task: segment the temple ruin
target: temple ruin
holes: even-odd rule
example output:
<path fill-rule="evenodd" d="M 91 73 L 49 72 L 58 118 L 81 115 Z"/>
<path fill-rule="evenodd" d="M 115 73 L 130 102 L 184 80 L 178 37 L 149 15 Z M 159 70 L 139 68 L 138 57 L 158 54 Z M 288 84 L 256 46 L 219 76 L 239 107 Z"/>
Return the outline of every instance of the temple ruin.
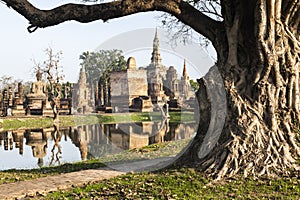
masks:
<path fill-rule="evenodd" d="M 91 87 L 87 80 L 86 75 L 85 67 L 82 67 L 80 71 L 80 73 L 78 83 L 74 85 L 72 93 L 72 99 L 73 105 L 72 105 L 75 115 L 76 113 L 81 114 L 90 113 L 95 111 L 95 107 L 93 91 L 92 86 Z"/>
<path fill-rule="evenodd" d="M 16 117 L 20 117 L 34 115 L 39 115 L 51 117 L 53 116 L 53 112 L 50 99 L 49 99 L 47 83 L 42 80 L 42 74 L 38 68 L 36 75 L 36 81 L 31 84 L 30 92 L 27 94 L 23 94 L 23 87 L 22 82 L 19 82 L 16 88 L 9 87 L 4 89 L 0 94 L 0 115 L 3 117 L 12 116 Z M 59 101 L 60 106 L 59 111 L 60 114 L 71 114 L 72 109 L 72 89 L 74 84 L 66 83 L 61 84 L 62 89 Z"/>
<path fill-rule="evenodd" d="M 37 114 L 45 116 L 52 116 L 53 112 L 52 113 L 52 108 L 48 99 L 48 94 L 46 82 L 42 81 L 42 74 L 38 68 L 36 75 L 36 77 L 37 81 L 32 83 L 31 89 L 30 93 L 26 95 L 26 111 L 28 115 L 32 115 Z"/>
<path fill-rule="evenodd" d="M 98 82 L 92 84 L 88 82 L 86 75 L 86 70 L 83 66 L 80 71 L 78 82 L 74 84 L 68 83 L 63 83 L 60 85 L 59 114 L 83 114 L 95 112 L 151 112 L 157 110 L 165 105 L 169 110 L 179 111 L 183 109 L 189 110 L 193 110 L 195 99 L 195 95 L 191 89 L 189 77 L 187 71 L 185 59 L 183 63 L 182 75 L 179 77 L 174 66 L 167 67 L 162 64 L 162 59 L 160 54 L 158 34 L 156 30 L 153 42 L 153 47 L 150 65 L 143 67 L 138 67 L 135 58 L 130 57 L 127 62 L 127 68 L 124 70 L 110 72 L 109 78 L 100 77 Z M 53 112 L 48 93 L 49 87 L 42 79 L 42 74 L 38 68 L 36 75 L 36 81 L 32 83 L 30 93 L 25 95 L 23 93 L 22 83 L 18 84 L 17 89 L 9 87 L 0 92 L 0 112 L 1 116 L 19 116 L 32 115 L 53 116 Z"/>
<path fill-rule="evenodd" d="M 127 70 L 110 72 L 109 82 L 100 80 L 97 86 L 96 107 L 98 111 L 115 112 L 146 112 L 153 111 L 157 106 L 161 106 L 168 104 L 171 109 L 192 108 L 195 100 L 194 94 L 191 89 L 190 82 L 186 67 L 186 61 L 184 60 L 182 77 L 178 78 L 177 72 L 174 66 L 167 67 L 162 64 L 162 60 L 159 49 L 159 41 L 157 31 L 156 31 L 153 43 L 153 50 L 150 64 L 146 68 L 141 67 L 137 68 L 135 58 L 130 57 L 127 62 Z"/>

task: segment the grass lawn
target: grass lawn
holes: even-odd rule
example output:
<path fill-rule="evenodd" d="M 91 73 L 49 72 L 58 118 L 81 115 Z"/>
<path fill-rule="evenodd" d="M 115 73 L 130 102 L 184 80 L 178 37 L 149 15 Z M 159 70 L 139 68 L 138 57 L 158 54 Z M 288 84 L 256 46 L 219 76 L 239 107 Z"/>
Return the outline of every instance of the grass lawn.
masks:
<path fill-rule="evenodd" d="M 161 120 L 161 112 L 150 112 L 148 113 L 115 113 L 111 114 L 111 113 L 88 115 L 66 115 L 58 117 L 60 118 L 59 126 L 73 126 L 93 124 L 102 123 L 139 122 L 146 121 L 157 121 Z M 53 126 L 53 119 L 49 117 L 35 116 L 28 117 L 16 118 L 13 117 L 11 118 L 8 117 L 0 119 L 0 129 L 5 130 L 13 130 L 23 128 L 45 128 Z M 170 112 L 170 122 L 194 122 L 194 114 L 191 112 Z"/>
<path fill-rule="evenodd" d="M 295 179 L 261 179 L 241 178 L 219 182 L 212 182 L 211 180 L 204 178 L 203 174 L 192 169 L 186 168 L 182 168 L 178 169 L 166 170 L 155 173 L 143 173 L 122 175 L 118 177 L 93 184 L 89 184 L 84 187 L 78 187 L 68 191 L 60 191 L 51 193 L 44 197 L 38 197 L 38 199 L 123 199 L 198 199 L 282 199 L 299 199 L 300 189 L 300 180 Z"/>
<path fill-rule="evenodd" d="M 45 196 L 36 196 L 35 199 L 299 199 L 300 189 L 300 180 L 295 178 L 268 179 L 264 178 L 257 179 L 241 177 L 220 182 L 214 182 L 210 179 L 206 178 L 203 174 L 192 168 L 179 168 L 177 169 L 168 169 L 157 172 L 147 173 L 140 173 L 123 175 L 112 179 L 102 181 L 98 183 L 89 184 L 83 187 L 76 187 L 71 190 L 50 193 Z M 115 161 L 117 162 L 147 158 L 153 158 L 175 154 L 184 146 L 187 144 L 188 140 L 179 142 L 172 142 L 168 143 L 154 144 L 146 147 L 129 150 L 121 153 L 97 160 L 66 164 L 56 167 L 45 167 L 40 169 L 28 170 L 10 170 L 0 172 L 0 184 L 25 180 L 86 169 L 92 169 L 105 166 L 101 163 Z M 169 154 L 163 154 L 163 152 L 169 152 Z"/>
<path fill-rule="evenodd" d="M 85 161 L 72 163 L 67 163 L 59 166 L 55 166 L 45 167 L 35 169 L 27 170 L 14 170 L 16 169 L 0 171 L 0 184 L 3 184 L 27 180 L 34 179 L 51 175 L 54 175 L 71 172 L 87 169 L 95 169 L 100 168 L 106 166 L 105 163 L 123 163 L 129 161 L 134 161 L 147 159 L 151 159 L 170 156 L 174 156 L 178 154 L 188 143 L 189 139 L 184 140 L 167 142 L 156 144 L 154 144 L 140 148 L 136 148 L 124 151 L 117 154 L 108 155 L 108 156 L 97 159 L 93 159 Z"/>

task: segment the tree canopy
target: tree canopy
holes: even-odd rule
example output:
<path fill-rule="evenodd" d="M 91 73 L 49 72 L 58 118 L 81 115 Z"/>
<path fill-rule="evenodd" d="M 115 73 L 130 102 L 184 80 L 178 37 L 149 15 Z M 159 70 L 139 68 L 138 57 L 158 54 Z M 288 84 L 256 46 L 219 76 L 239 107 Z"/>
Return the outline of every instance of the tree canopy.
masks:
<path fill-rule="evenodd" d="M 79 57 L 82 61 L 81 63 L 82 67 L 85 67 L 87 75 L 87 79 L 91 84 L 95 84 L 96 81 L 99 81 L 99 78 L 103 76 L 104 77 L 108 77 L 108 73 L 112 71 L 118 71 L 124 69 L 126 69 L 126 62 L 123 55 L 121 50 L 113 49 L 115 50 L 100 50 L 96 52 L 83 52 Z"/>

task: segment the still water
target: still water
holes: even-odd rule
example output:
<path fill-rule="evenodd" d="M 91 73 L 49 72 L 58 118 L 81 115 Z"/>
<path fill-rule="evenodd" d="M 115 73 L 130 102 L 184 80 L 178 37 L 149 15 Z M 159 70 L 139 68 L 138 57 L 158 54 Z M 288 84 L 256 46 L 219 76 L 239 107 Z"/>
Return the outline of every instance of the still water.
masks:
<path fill-rule="evenodd" d="M 152 144 L 168 141 L 172 141 L 190 138 L 194 136 L 196 127 L 195 123 L 166 123 L 162 124 L 158 122 L 140 122 L 136 123 L 102 124 L 84 125 L 73 127 L 60 127 L 58 131 L 53 128 L 18 130 L 6 131 L 0 132 L 0 170 L 11 169 L 29 169 L 78 161 L 85 160 L 92 158 L 99 158 L 108 155 L 118 153 L 122 151 L 134 148 L 138 148 Z"/>

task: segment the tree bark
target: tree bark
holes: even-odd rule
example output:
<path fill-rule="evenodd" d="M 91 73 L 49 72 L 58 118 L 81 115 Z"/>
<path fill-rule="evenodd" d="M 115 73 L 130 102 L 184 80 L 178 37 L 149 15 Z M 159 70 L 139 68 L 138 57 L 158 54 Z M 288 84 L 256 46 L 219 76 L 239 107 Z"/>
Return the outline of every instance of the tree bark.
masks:
<path fill-rule="evenodd" d="M 270 0 L 266 1 L 260 0 L 256 7 L 243 3 L 222 1 L 225 13 L 233 13 L 233 16 L 227 16 L 226 32 L 227 42 L 217 47 L 221 51 L 217 65 L 218 71 L 215 66 L 200 82 L 201 86 L 198 95 L 200 106 L 200 128 L 195 139 L 183 155 L 177 160 L 176 165 L 184 163 L 198 167 L 209 175 L 215 178 L 229 177 L 238 174 L 257 176 L 299 175 L 299 163 L 296 159 L 300 156 L 299 139 L 299 134 L 294 132 L 299 120 L 299 31 L 291 28 L 288 24 L 294 22 L 284 22 L 284 17 L 288 17 L 288 13 L 282 13 L 282 6 L 287 6 L 281 1 Z M 227 105 L 226 116 L 224 117 L 224 109 L 215 106 L 222 103 L 223 88 L 226 94 L 226 98 L 223 102 Z M 217 73 L 220 73 L 224 83 L 224 89 L 218 82 Z M 251 32 L 250 24 L 252 24 L 256 31 Z M 225 118 L 223 129 L 219 128 L 222 123 Z M 209 121 L 209 126 L 201 126 Z M 220 114 L 215 114 L 217 109 Z"/>
<path fill-rule="evenodd" d="M 69 4 L 47 11 L 42 11 L 37 9 L 25 0 L 1 0 L 31 21 L 31 28 L 52 26 L 68 20 L 76 20 L 82 22 L 88 22 L 100 19 L 106 20 L 139 12 L 143 12 L 156 10 L 170 13 L 210 40 L 216 49 L 218 56 L 218 60 L 215 66 L 209 71 L 207 75 L 199 80 L 200 88 L 197 94 L 200 104 L 200 124 L 196 137 L 180 156 L 174 164 L 179 165 L 187 164 L 198 168 L 215 178 L 229 177 L 238 174 L 258 176 L 267 175 L 269 176 L 299 174 L 299 163 L 298 159 L 300 155 L 299 140 L 299 134 L 294 132 L 295 126 L 299 121 L 299 107 L 300 27 L 300 2 L 293 0 L 251 0 L 247 1 L 231 0 L 221 0 L 223 22 L 218 22 L 206 16 L 194 7 L 184 1 L 178 0 L 126 0 L 87 6 Z"/>

